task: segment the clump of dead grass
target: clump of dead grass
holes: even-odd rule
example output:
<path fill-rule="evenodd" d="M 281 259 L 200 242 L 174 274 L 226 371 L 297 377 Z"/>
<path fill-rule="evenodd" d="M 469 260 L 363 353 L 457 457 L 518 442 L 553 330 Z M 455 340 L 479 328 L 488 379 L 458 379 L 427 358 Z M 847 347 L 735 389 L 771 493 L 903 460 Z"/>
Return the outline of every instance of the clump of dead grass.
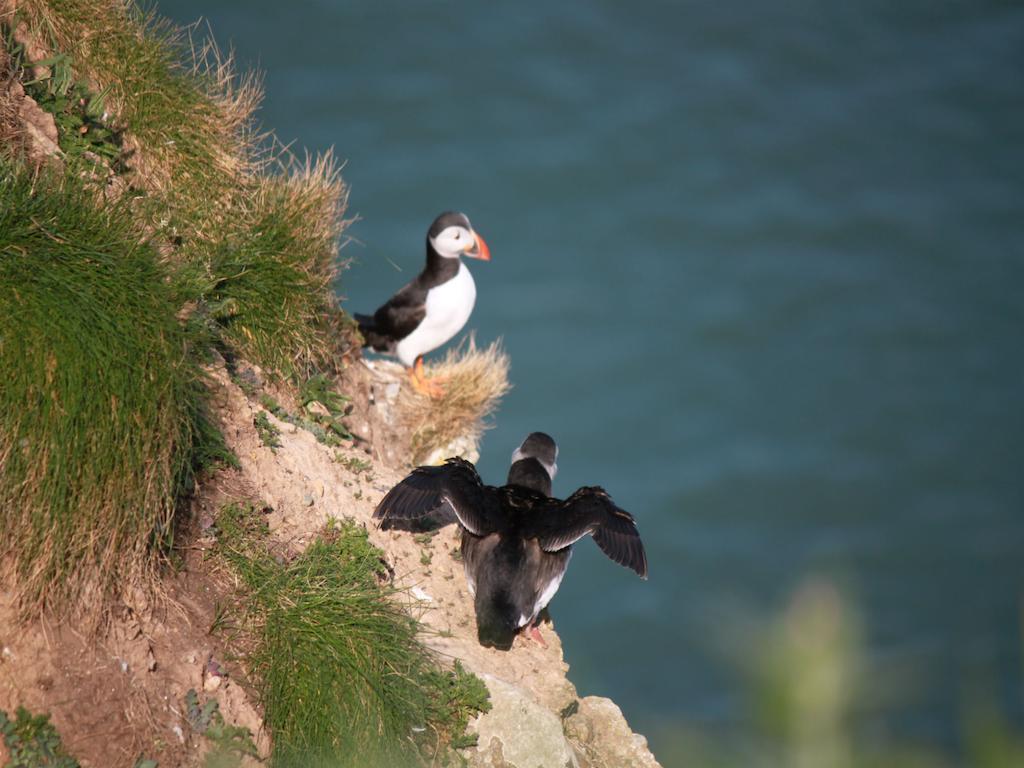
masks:
<path fill-rule="evenodd" d="M 508 379 L 509 358 L 497 340 L 481 350 L 477 346 L 471 334 L 462 344 L 449 350 L 441 362 L 427 367 L 427 376 L 438 380 L 446 390 L 440 398 L 430 398 L 403 386 L 398 402 L 398 421 L 409 431 L 413 463 L 425 461 L 435 450 L 447 449 L 457 438 L 464 438 L 475 444 L 486 428 L 485 418 L 492 414 L 510 387 Z"/>

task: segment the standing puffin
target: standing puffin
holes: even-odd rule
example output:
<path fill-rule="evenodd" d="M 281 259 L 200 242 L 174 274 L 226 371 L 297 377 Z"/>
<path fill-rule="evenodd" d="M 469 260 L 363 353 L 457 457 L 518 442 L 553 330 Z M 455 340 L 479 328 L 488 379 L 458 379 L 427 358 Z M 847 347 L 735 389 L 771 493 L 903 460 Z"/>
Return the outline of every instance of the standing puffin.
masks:
<path fill-rule="evenodd" d="M 486 261 L 490 261 L 490 252 L 485 242 L 473 229 L 467 217 L 460 212 L 445 212 L 435 219 L 428 231 L 426 241 L 426 266 L 418 276 L 402 288 L 372 315 L 354 314 L 366 344 L 376 351 L 394 355 L 409 369 L 413 387 L 419 392 L 435 397 L 443 394 L 443 389 L 435 382 L 428 381 L 423 374 L 423 355 L 446 343 L 462 329 L 475 305 L 476 289 L 472 276 L 460 257 L 464 255 Z"/>
<path fill-rule="evenodd" d="M 417 522 L 428 516 L 437 525 L 458 521 L 462 529 L 462 559 L 477 618 L 479 642 L 508 651 L 517 633 L 524 630 L 544 644 L 536 627 L 539 615 L 556 593 L 570 561 L 572 544 L 589 533 L 607 557 L 647 578 L 647 558 L 632 515 L 618 507 L 600 487 L 582 487 L 564 501 L 550 496 L 558 449 L 552 437 L 535 431 L 514 451 L 506 485 L 498 487 L 483 484 L 473 464 L 459 458 L 449 458 L 443 466 L 420 466 L 387 493 L 373 513 L 382 528 L 417 529 Z"/>

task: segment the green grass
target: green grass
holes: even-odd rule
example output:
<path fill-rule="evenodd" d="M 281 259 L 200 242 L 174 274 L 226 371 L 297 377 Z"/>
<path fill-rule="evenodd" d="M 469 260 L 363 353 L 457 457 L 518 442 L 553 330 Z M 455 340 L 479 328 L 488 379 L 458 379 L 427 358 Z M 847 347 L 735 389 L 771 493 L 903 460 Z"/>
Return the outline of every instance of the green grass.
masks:
<path fill-rule="evenodd" d="M 200 261 L 212 276 L 205 285 L 200 283 L 196 298 L 213 308 L 224 338 L 244 356 L 285 374 L 303 376 L 335 364 L 330 351 L 334 348 L 335 322 L 341 322 L 332 294 L 340 210 L 340 183 L 329 163 L 295 169 L 287 176 L 266 179 L 247 192 L 253 196 L 239 206 L 237 225 L 222 227 L 222 236 L 203 246 Z"/>
<path fill-rule="evenodd" d="M 156 245 L 173 271 L 174 288 L 183 313 L 207 323 L 221 342 L 272 372 L 299 378 L 338 368 L 338 349 L 350 346 L 349 322 L 332 295 L 347 192 L 330 155 L 302 163 L 254 127 L 253 113 L 262 95 L 253 77 L 239 77 L 212 44 L 130 4 L 96 0 L 26 0 L 16 14 L 53 55 L 46 59 L 59 62 L 43 90 L 59 92 L 88 81 L 110 115 L 106 124 L 95 127 L 123 139 L 123 159 L 117 163 L 119 174 L 134 196 L 138 230 Z"/>
<path fill-rule="evenodd" d="M 35 175 L 20 165 L 18 139 L 0 144 L 0 311 L 6 320 L 0 334 L 0 439 L 0 527 L 17 532 L 0 540 L 0 554 L 14 557 L 24 608 L 94 606 L 155 568 L 153 553 L 171 539 L 174 508 L 197 468 L 237 462 L 206 415 L 199 367 L 215 350 L 260 364 L 266 373 L 299 383 L 318 373 L 334 374 L 346 345 L 348 321 L 332 295 L 346 191 L 330 156 L 301 164 L 256 133 L 251 115 L 261 95 L 253 78 L 239 77 L 213 47 L 132 4 L 94 0 L 25 0 L 5 23 L 7 31 L 20 24 L 47 55 L 32 63 L 25 46 L 4 38 L 11 53 L 3 78 L 17 77 L 58 123 L 65 174 L 53 169 Z M 325 441 L 336 443 L 347 435 L 339 419 L 309 426 Z M 117 183 L 93 171 L 104 162 Z M 12 129 L 2 103 L 3 135 Z M 31 64 L 49 65 L 33 75 Z"/>
<path fill-rule="evenodd" d="M 340 419 L 334 416 L 312 412 L 306 407 L 305 412 L 310 416 L 292 414 L 286 409 L 271 395 L 264 393 L 259 396 L 260 404 L 279 419 L 310 432 L 318 441 L 329 446 L 338 446 L 342 444 L 343 439 L 352 439 L 352 436 Z M 343 398 L 339 394 L 332 392 L 333 397 Z"/>
<path fill-rule="evenodd" d="M 58 602 L 92 609 L 101 598 L 121 591 L 152 569 L 152 547 L 170 537 L 176 497 L 190 480 L 197 440 L 214 432 L 203 416 L 200 379 L 155 251 L 138 240 L 128 208 L 121 204 L 99 204 L 77 179 L 56 174 L 30 175 L 25 169 L 0 161 L 0 315 L 5 319 L 0 336 L 0 498 L 0 526 L 5 532 L 0 551 L 15 558 L 21 602 L 32 611 Z"/>
<path fill-rule="evenodd" d="M 296 559 L 281 565 L 265 548 L 259 517 L 246 507 L 231 504 L 223 510 L 218 523 L 222 551 L 247 588 L 259 640 L 248 661 L 257 684 L 274 746 L 271 764 L 276 768 L 420 765 L 424 758 L 443 753 L 451 742 L 460 743 L 470 715 L 489 706 L 482 683 L 459 668 L 443 671 L 417 639 L 418 624 L 381 587 L 381 553 L 369 543 L 364 530 L 352 524 L 333 525 Z"/>

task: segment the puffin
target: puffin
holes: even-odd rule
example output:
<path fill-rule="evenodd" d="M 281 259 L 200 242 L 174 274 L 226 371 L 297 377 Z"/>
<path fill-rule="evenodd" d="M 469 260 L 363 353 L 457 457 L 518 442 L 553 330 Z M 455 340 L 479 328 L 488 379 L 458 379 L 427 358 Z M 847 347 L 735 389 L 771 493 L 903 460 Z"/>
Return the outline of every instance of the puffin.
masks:
<path fill-rule="evenodd" d="M 462 528 L 461 551 L 468 586 L 474 602 L 480 644 L 502 650 L 510 649 L 517 634 L 526 633 L 543 646 L 538 617 L 557 592 L 569 564 L 573 544 L 589 534 L 608 557 L 646 580 L 648 573 L 647 557 L 633 516 L 618 506 L 602 487 L 581 487 L 564 501 L 551 496 L 553 480 L 557 472 L 558 446 L 548 434 L 534 431 L 514 452 L 506 484 L 498 487 L 483 484 L 473 464 L 461 458 L 448 458 L 442 466 L 420 466 L 383 496 L 373 515 L 381 529 L 423 530 L 456 521 Z"/>
<path fill-rule="evenodd" d="M 489 262 L 491 253 L 484 239 L 473 229 L 467 216 L 459 212 L 449 211 L 439 215 L 430 226 L 426 239 L 426 263 L 424 269 L 371 315 L 355 313 L 355 317 L 366 346 L 376 351 L 396 356 L 409 371 L 413 388 L 417 391 L 432 397 L 440 397 L 445 391 L 437 382 L 425 379 L 423 368 L 423 355 L 443 345 L 461 330 L 472 313 L 476 297 L 476 287 L 472 276 L 460 257 L 465 256 Z"/>

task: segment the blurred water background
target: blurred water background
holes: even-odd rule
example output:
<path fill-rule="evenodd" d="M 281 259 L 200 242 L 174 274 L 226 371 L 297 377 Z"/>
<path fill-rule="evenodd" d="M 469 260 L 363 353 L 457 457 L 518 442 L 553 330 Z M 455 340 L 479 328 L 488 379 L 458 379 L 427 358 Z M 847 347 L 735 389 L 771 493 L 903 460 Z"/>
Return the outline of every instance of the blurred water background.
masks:
<path fill-rule="evenodd" d="M 639 520 L 652 567 L 645 584 L 582 541 L 552 611 L 580 692 L 611 696 L 669 766 L 682 751 L 683 726 L 732 735 L 749 717 L 741 662 L 754 618 L 775 615 L 809 574 L 839 583 L 860 610 L 875 690 L 895 714 L 886 727 L 906 737 L 957 750 L 965 690 L 981 687 L 1006 711 L 1020 716 L 1024 526 L 1024 6 L 1003 2 L 784 2 L 769 4 L 658 2 L 469 3 L 305 2 L 164 0 L 159 9 L 180 23 L 206 18 L 219 42 L 235 46 L 241 65 L 265 71 L 266 99 L 260 117 L 282 140 L 343 157 L 356 222 L 340 289 L 350 310 L 371 310 L 421 268 L 425 228 L 442 209 L 463 209 L 492 247 L 492 263 L 471 262 L 480 297 L 471 324 L 481 342 L 503 337 L 515 383 L 484 442 L 480 470 L 493 483 L 503 478 L 511 451 L 530 430 L 550 431 L 562 448 L 556 493 L 600 483 Z"/>

